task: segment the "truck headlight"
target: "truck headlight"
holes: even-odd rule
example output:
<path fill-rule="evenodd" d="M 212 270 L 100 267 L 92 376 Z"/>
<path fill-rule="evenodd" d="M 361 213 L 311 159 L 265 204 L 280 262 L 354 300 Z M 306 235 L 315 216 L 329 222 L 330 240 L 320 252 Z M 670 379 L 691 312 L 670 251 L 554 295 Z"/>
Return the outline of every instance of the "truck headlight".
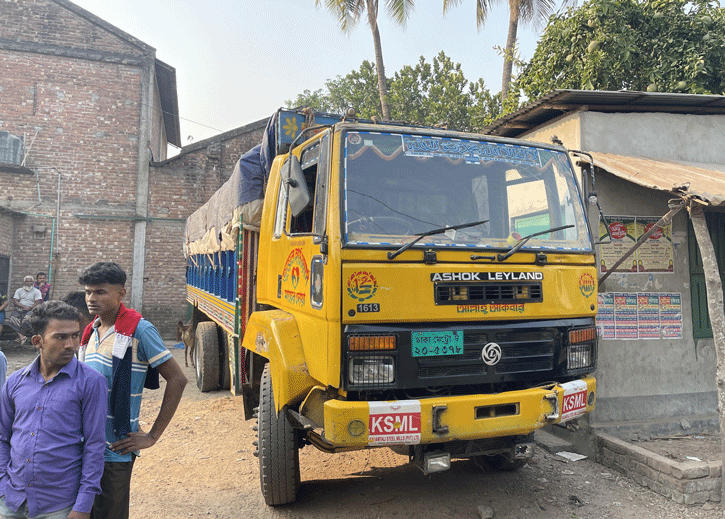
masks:
<path fill-rule="evenodd" d="M 567 371 L 579 370 L 580 369 L 592 367 L 594 363 L 594 347 L 592 343 L 588 344 L 571 345 L 568 347 L 567 362 Z"/>
<path fill-rule="evenodd" d="M 395 373 L 394 360 L 392 356 L 366 356 L 364 357 L 354 357 L 349 360 L 349 368 L 348 375 L 350 384 L 356 386 L 364 386 L 371 387 L 388 385 L 393 383 L 395 379 Z"/>
<path fill-rule="evenodd" d="M 596 347 L 597 331 L 595 327 L 589 326 L 590 327 L 571 329 L 568 334 L 569 344 L 567 350 L 567 372 L 572 375 L 576 375 L 584 373 L 594 368 L 596 361 Z"/>

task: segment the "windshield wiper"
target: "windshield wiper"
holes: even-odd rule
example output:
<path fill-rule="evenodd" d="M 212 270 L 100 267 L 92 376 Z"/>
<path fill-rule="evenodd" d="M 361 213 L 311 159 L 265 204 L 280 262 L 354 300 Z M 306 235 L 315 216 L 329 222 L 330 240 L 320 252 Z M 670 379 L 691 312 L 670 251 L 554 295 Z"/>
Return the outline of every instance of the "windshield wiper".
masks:
<path fill-rule="evenodd" d="M 504 261 L 519 250 L 530 238 L 543 234 L 549 233 L 569 228 L 576 227 L 572 224 L 570 225 L 562 226 L 534 233 L 527 236 L 521 239 L 513 248 L 508 251 L 505 255 L 500 253 L 497 255 L 497 259 L 500 263 Z"/>
<path fill-rule="evenodd" d="M 486 223 L 490 220 L 484 220 L 475 222 L 462 224 L 435 229 L 419 234 L 415 234 L 416 238 L 412 241 L 405 244 L 396 251 L 387 253 L 388 259 L 393 259 L 403 252 L 407 250 L 423 238 L 432 235 L 444 233 L 449 230 L 456 230 Z"/>

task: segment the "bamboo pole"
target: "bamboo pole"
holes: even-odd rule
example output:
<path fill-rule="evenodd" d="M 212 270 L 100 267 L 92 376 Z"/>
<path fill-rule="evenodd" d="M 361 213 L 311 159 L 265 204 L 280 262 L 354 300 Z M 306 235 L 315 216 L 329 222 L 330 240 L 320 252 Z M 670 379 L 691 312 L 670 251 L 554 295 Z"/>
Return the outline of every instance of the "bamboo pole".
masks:
<path fill-rule="evenodd" d="M 725 467 L 725 313 L 723 309 L 723 295 L 722 284 L 714 249 L 708 230 L 702 206 L 692 206 L 688 208 L 702 260 L 704 273 L 707 298 L 707 305 L 712 329 L 717 361 L 716 383 L 718 402 L 723 467 Z M 725 511 L 725 477 L 721 477 L 721 505 Z"/>

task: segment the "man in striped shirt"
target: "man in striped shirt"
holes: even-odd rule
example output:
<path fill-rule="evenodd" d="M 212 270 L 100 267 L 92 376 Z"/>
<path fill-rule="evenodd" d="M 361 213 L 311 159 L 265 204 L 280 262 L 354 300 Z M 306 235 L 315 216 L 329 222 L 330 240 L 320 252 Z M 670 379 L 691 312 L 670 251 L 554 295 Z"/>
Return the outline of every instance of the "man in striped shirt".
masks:
<path fill-rule="evenodd" d="M 105 466 L 101 484 L 101 493 L 95 498 L 91 519 L 127 519 L 129 514 L 130 482 L 134 460 L 140 450 L 155 445 L 175 413 L 187 380 L 181 369 L 168 350 L 155 327 L 134 310 L 125 307 L 122 302 L 125 295 L 126 274 L 117 263 L 99 262 L 86 269 L 79 278 L 80 285 L 84 285 L 88 311 L 97 318 L 84 331 L 80 356 L 85 363 L 105 376 L 108 383 L 108 416 L 106 426 Z M 166 388 L 159 412 L 150 430 L 145 432 L 139 428 L 138 419 L 144 385 L 151 387 L 148 375 L 160 374 L 166 381 Z M 158 388 L 158 376 L 154 385 Z"/>

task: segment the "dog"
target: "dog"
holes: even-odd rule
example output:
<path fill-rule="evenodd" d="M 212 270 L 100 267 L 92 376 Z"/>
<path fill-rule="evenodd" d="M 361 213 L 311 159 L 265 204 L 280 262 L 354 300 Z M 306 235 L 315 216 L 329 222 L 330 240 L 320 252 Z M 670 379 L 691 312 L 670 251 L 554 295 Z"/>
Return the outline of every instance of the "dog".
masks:
<path fill-rule="evenodd" d="M 185 325 L 182 321 L 178 321 L 177 326 L 177 341 L 181 341 L 184 343 L 185 355 L 185 366 L 188 367 L 187 354 L 191 359 L 192 367 L 195 367 L 194 361 L 195 345 L 195 335 L 192 321 Z"/>

